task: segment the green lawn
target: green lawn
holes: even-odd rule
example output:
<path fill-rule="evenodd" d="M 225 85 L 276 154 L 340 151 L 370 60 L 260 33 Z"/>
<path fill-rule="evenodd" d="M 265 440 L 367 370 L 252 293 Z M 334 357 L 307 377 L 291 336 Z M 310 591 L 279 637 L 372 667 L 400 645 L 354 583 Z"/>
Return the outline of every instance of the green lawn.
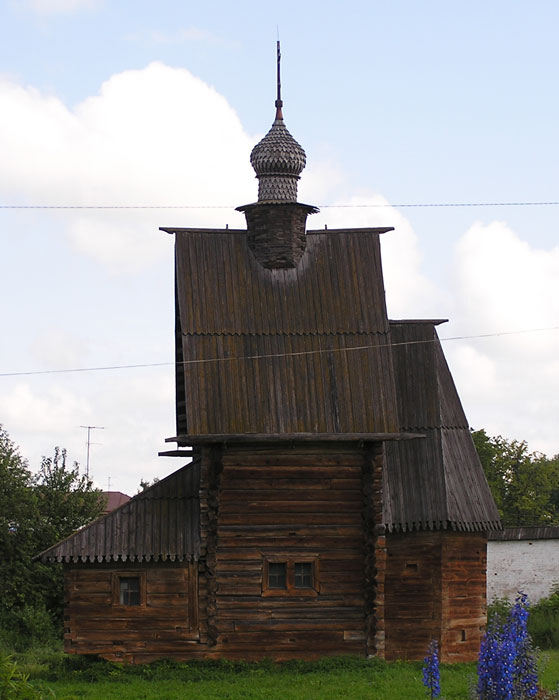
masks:
<path fill-rule="evenodd" d="M 341 698 L 352 700 L 402 700 L 427 697 L 421 682 L 421 664 L 417 663 L 367 661 L 349 657 L 313 663 L 293 663 L 285 665 L 212 663 L 203 664 L 164 664 L 142 667 L 119 667 L 102 663 L 95 664 L 85 663 L 82 668 L 48 669 L 43 666 L 30 668 L 33 683 L 54 689 L 57 699 L 124 700 L 211 700 L 333 700 Z M 441 667 L 442 696 L 447 700 L 469 700 L 471 687 L 475 682 L 475 664 L 461 664 Z M 559 684 L 559 651 L 543 652 L 545 666 L 541 678 L 543 688 L 556 690 Z"/>

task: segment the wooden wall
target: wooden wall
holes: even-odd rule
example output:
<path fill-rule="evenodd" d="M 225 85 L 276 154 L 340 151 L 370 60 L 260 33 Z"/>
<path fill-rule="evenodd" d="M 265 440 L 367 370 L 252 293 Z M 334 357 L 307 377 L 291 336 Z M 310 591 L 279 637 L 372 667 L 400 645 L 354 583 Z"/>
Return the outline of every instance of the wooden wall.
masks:
<path fill-rule="evenodd" d="M 374 551 L 375 514 L 372 496 L 375 456 L 379 473 L 382 459 L 372 451 L 353 445 L 323 445 L 306 447 L 228 448 L 221 455 L 218 484 L 219 506 L 214 516 L 216 527 L 215 589 L 210 600 L 215 649 L 228 658 L 314 658 L 327 654 L 366 654 L 375 641 L 374 589 L 376 572 L 374 557 L 366 557 L 366 551 Z M 309 559 L 317 562 L 319 592 L 315 595 L 263 595 L 263 571 L 265 559 Z"/>
<path fill-rule="evenodd" d="M 441 645 L 441 662 L 472 661 L 476 659 L 486 619 L 486 538 L 484 534 L 447 531 L 430 531 L 387 535 L 387 561 L 385 585 L 386 658 L 390 660 L 401 659 L 422 659 L 432 638 L 438 639 Z"/>
<path fill-rule="evenodd" d="M 195 594 L 197 573 L 194 565 L 167 563 L 159 564 L 103 564 L 74 566 L 65 570 L 65 651 L 71 653 L 96 653 L 112 660 L 136 661 L 171 656 L 179 651 L 184 653 L 198 645 L 197 607 Z M 114 581 L 118 575 L 131 576 L 140 575 L 143 587 L 142 606 L 122 606 L 118 604 L 118 591 Z"/>

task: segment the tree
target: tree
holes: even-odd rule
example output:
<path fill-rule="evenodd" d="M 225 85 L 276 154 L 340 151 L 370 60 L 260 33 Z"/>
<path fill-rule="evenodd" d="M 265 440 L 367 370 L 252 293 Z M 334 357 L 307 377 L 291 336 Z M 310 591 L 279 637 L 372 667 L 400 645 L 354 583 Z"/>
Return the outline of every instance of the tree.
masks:
<path fill-rule="evenodd" d="M 94 488 L 92 481 L 85 475 L 80 476 L 78 463 L 74 462 L 71 468 L 67 467 L 67 451 L 55 446 L 53 458 L 43 456 L 40 469 L 35 481 L 35 492 L 37 496 L 42 526 L 41 538 L 45 548 L 68 536 L 100 515 L 103 509 L 102 491 Z"/>
<path fill-rule="evenodd" d="M 13 631 L 13 638 L 35 637 L 41 634 L 52 633 L 53 623 L 61 627 L 63 604 L 62 571 L 60 565 L 46 565 L 34 560 L 36 555 L 89 522 L 102 513 L 103 505 L 100 491 L 95 489 L 89 479 L 80 475 L 77 463 L 68 469 L 66 462 L 66 450 L 56 447 L 52 458 L 43 457 L 39 473 L 34 477 L 5 430 L 0 425 L 0 591 L 0 628 Z"/>
<path fill-rule="evenodd" d="M 22 607 L 29 598 L 27 571 L 34 553 L 39 520 L 36 496 L 32 488 L 32 476 L 24 460 L 4 429 L 0 425 L 0 589 L 3 593 L 0 597 L 0 615 L 15 607 Z"/>
<path fill-rule="evenodd" d="M 34 480 L 34 490 L 39 514 L 40 528 L 35 537 L 35 555 L 70 535 L 96 518 L 102 513 L 104 504 L 100 490 L 94 488 L 90 479 L 84 475 L 80 476 L 78 463 L 74 462 L 71 468 L 67 467 L 67 450 L 54 447 L 54 457 L 43 457 L 39 472 Z M 63 575 L 60 565 L 33 562 L 34 578 L 48 612 L 57 623 L 61 623 L 63 615 Z"/>
<path fill-rule="evenodd" d="M 508 440 L 501 436 L 489 437 L 484 430 L 472 431 L 472 436 L 483 468 L 504 525 L 515 526 L 540 524 L 545 525 L 559 524 L 559 456 L 549 458 L 538 452 L 529 453 L 526 441 Z"/>

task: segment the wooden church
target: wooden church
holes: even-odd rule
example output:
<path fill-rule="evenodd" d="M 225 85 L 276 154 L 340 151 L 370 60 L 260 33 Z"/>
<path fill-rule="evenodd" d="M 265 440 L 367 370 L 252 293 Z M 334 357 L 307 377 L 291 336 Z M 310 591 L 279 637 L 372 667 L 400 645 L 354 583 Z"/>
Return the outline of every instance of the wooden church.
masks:
<path fill-rule="evenodd" d="M 437 335 L 438 320 L 388 320 L 378 239 L 390 228 L 306 230 L 306 220 L 317 208 L 297 202 L 297 185 L 306 154 L 285 127 L 278 81 L 275 121 L 250 156 L 259 182 L 258 202 L 239 207 L 246 217 L 247 230 L 183 228 L 163 229 L 176 238 L 176 431 L 174 456 L 192 455 L 192 462 L 40 555 L 43 561 L 63 562 L 65 573 L 65 650 L 72 653 L 96 653 L 110 659 L 139 663 L 161 658 L 291 659 L 346 654 L 422 659 L 432 638 L 440 640 L 442 661 L 475 660 L 486 619 L 486 532 L 500 528 L 499 517 L 474 448 L 467 422 Z"/>

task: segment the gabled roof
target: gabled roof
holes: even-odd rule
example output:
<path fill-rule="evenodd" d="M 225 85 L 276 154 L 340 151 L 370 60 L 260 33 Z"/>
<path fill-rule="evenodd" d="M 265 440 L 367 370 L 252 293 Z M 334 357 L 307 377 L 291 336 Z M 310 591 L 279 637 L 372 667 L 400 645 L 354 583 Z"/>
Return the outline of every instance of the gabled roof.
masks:
<path fill-rule="evenodd" d="M 411 433 L 415 432 L 425 434 L 425 439 L 386 443 L 386 462 L 384 492 L 384 521 L 389 530 L 437 529 L 450 527 L 461 530 L 480 531 L 500 529 L 500 519 L 476 451 L 464 412 L 435 329 L 436 322 L 408 322 L 394 321 L 390 326 L 401 429 Z"/>
<path fill-rule="evenodd" d="M 37 558 L 45 562 L 142 561 L 175 560 L 192 560 L 198 557 L 200 548 L 199 533 L 199 499 L 200 463 L 198 457 L 194 461 L 135 496 L 126 503 L 43 552 Z"/>
<path fill-rule="evenodd" d="M 177 435 L 313 433 L 398 433 L 398 425 L 380 252 L 379 235 L 389 228 L 308 231 L 305 251 L 296 268 L 268 269 L 258 263 L 247 242 L 247 231 L 187 229 L 163 229 L 176 235 L 176 287 Z"/>

